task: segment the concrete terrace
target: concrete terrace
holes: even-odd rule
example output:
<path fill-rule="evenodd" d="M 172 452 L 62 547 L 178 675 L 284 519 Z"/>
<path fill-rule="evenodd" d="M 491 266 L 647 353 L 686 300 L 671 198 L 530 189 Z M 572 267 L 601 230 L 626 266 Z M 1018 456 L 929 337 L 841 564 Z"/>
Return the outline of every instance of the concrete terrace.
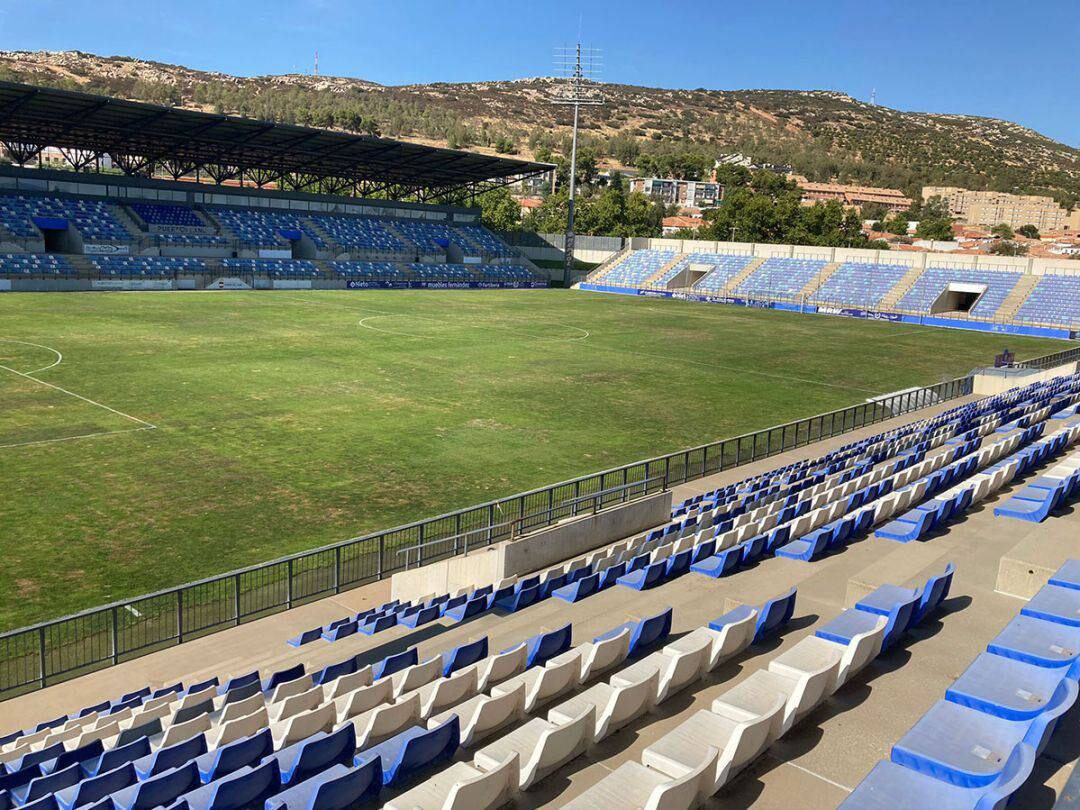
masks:
<path fill-rule="evenodd" d="M 0 735 L 149 684 L 192 683 L 213 675 L 242 674 L 258 667 L 264 675 L 293 663 L 306 662 L 310 671 L 358 653 L 372 662 L 416 644 L 422 659 L 486 634 L 492 651 L 501 650 L 533 634 L 573 623 L 573 644 L 581 643 L 627 620 L 674 608 L 673 637 L 701 626 L 740 602 L 755 605 L 795 585 L 799 589 L 793 622 L 778 640 L 751 648 L 548 777 L 516 800 L 519 808 L 559 807 L 627 760 L 639 761 L 644 748 L 735 684 L 847 608 L 848 582 L 870 568 L 896 571 L 895 585 L 923 579 L 954 561 L 957 568 L 950 596 L 938 614 L 869 666 L 789 732 L 705 805 L 711 807 L 834 808 L 906 732 L 1023 605 L 1022 600 L 996 592 L 999 560 L 1018 544 L 1036 538 L 1050 549 L 1066 549 L 1080 538 L 1080 512 L 1075 506 L 1039 525 L 993 516 L 993 507 L 1023 485 L 1015 482 L 924 542 L 899 544 L 871 536 L 821 560 L 808 563 L 774 557 L 718 580 L 692 573 L 643 592 L 616 586 L 573 605 L 552 598 L 507 617 L 485 614 L 459 625 L 440 620 L 413 630 L 399 626 L 373 637 L 356 635 L 332 644 L 320 641 L 295 650 L 283 642 L 299 632 L 389 600 L 389 581 L 364 587 L 0 703 Z M 1051 807 L 1080 753 L 1075 707 L 1014 802 L 1021 808 Z M 958 400 L 675 488 L 675 501 L 700 493 L 946 410 L 966 400 Z M 546 716 L 547 706 L 532 715 Z"/>

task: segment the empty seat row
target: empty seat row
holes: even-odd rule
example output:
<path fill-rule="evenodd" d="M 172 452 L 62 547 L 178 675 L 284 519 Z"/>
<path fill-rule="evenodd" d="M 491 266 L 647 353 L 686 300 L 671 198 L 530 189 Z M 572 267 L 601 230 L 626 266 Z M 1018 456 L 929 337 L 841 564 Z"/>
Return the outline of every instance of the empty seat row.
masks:
<path fill-rule="evenodd" d="M 1059 720 L 1076 702 L 1080 627 L 1076 619 L 1080 606 L 1079 560 L 1069 560 L 986 648 L 944 694 L 893 747 L 889 761 L 879 762 L 841 805 L 845 810 L 909 809 L 932 807 L 950 810 L 1002 807 L 1026 781 L 1054 732 Z"/>

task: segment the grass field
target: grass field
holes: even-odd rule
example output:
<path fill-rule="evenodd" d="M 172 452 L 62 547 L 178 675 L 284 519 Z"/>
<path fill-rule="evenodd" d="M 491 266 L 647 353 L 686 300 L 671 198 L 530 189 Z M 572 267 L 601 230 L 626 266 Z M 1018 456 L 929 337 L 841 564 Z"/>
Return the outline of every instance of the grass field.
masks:
<path fill-rule="evenodd" d="M 1 514 L 0 631 L 631 461 L 856 403 L 874 395 L 955 376 L 990 361 L 1006 342 L 1001 336 L 827 317 L 555 290 L 539 291 L 14 294 L 0 297 L 0 456 L 4 487 Z M 1060 349 L 1055 341 L 1009 337 L 1007 343 L 1022 359 Z"/>

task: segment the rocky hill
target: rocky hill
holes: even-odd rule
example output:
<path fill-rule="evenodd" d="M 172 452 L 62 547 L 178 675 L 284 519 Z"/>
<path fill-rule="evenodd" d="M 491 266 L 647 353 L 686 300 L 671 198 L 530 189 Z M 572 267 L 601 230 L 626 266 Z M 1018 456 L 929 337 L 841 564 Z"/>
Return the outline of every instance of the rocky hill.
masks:
<path fill-rule="evenodd" d="M 792 164 L 798 172 L 818 181 L 832 179 L 895 187 L 917 194 L 922 184 L 951 184 L 1025 193 L 1049 193 L 1071 206 L 1080 200 L 1080 151 L 1011 122 L 971 116 L 903 112 L 858 101 L 844 94 L 826 91 L 749 90 L 739 91 L 677 90 L 604 84 L 605 106 L 586 111 L 584 119 L 590 145 L 602 164 L 647 167 L 651 158 L 678 155 L 688 158 L 682 165 L 709 165 L 716 154 L 738 151 L 763 161 Z M 553 80 L 545 78 L 453 84 L 386 86 L 358 79 L 293 74 L 241 77 L 122 57 L 105 57 L 77 52 L 0 52 L 0 78 L 111 94 L 134 99 L 384 135 L 418 142 L 529 156 L 561 152 L 561 140 L 570 123 L 567 109 L 549 104 Z"/>

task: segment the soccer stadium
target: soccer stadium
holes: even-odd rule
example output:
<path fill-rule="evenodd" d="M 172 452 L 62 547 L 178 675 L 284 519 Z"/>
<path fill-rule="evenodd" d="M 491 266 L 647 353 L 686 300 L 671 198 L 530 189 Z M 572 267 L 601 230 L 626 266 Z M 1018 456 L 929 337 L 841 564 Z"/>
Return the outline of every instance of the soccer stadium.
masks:
<path fill-rule="evenodd" d="M 266 810 L 741 807 L 826 809 L 1064 807 L 1080 799 L 1080 511 L 1080 263 L 1068 259 L 642 237 L 536 236 L 495 231 L 482 220 L 477 195 L 552 175 L 552 163 L 3 80 L 0 84 L 0 319 L 0 451 L 5 489 L 0 522 L 0 810 Z M 554 271 L 570 244 L 588 266 Z M 62 150 L 70 168 L 42 165 L 44 149 Z"/>

